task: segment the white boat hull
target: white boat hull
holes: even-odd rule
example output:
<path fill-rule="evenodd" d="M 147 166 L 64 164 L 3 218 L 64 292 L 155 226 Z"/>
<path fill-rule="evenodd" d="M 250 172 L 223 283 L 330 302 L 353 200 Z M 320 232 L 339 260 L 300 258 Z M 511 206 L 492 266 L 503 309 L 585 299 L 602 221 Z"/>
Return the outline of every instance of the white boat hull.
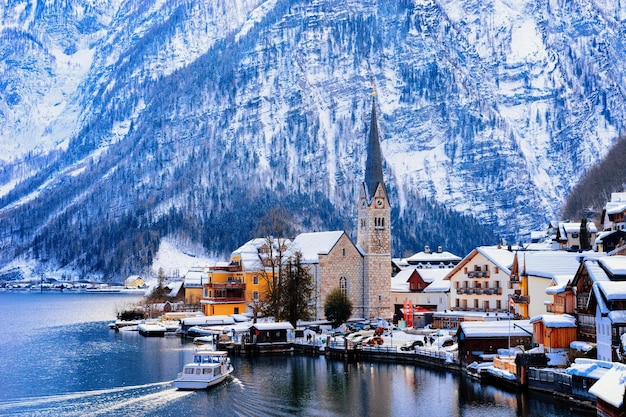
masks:
<path fill-rule="evenodd" d="M 175 380 L 173 384 L 177 388 L 183 390 L 200 390 L 207 389 L 222 382 L 231 374 L 234 368 L 231 365 L 226 372 L 216 377 L 209 380 L 205 379 L 197 379 L 192 377 L 186 378 L 184 376 Z"/>

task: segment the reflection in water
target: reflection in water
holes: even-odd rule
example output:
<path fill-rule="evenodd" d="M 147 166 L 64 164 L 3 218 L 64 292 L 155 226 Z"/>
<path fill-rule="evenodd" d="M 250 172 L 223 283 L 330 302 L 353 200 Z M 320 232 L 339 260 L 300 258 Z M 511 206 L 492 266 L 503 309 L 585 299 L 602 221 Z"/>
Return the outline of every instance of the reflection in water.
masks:
<path fill-rule="evenodd" d="M 322 357 L 286 356 L 232 357 L 235 372 L 227 381 L 206 391 L 176 391 L 171 383 L 184 364 L 191 360 L 194 345 L 176 337 L 146 338 L 135 332 L 113 332 L 106 327 L 115 314 L 103 308 L 103 303 L 120 302 L 114 296 L 74 295 L 12 295 L 0 293 L 0 316 L 13 318 L 16 311 L 27 311 L 29 315 L 25 320 L 8 325 L 0 345 L 0 373 L 3 377 L 3 388 L 0 392 L 0 415 L 25 416 L 213 416 L 407 416 L 450 417 L 564 416 L 571 417 L 587 415 L 534 393 L 518 394 L 474 382 L 458 375 L 407 365 L 383 363 L 347 363 Z"/>

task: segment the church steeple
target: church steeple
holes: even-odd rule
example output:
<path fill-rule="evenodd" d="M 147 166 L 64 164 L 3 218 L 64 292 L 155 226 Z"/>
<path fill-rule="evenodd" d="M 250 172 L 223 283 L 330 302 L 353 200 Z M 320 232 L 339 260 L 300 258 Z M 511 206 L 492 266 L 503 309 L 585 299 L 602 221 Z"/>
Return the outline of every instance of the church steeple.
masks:
<path fill-rule="evenodd" d="M 373 93 L 370 134 L 367 140 L 367 156 L 365 170 L 365 175 L 359 195 L 358 216 L 357 243 L 364 253 L 363 260 L 363 279 L 361 290 L 363 294 L 362 311 L 363 317 L 391 317 L 391 298 L 390 294 L 391 272 L 391 209 L 383 177 L 382 156 L 378 132 L 375 95 Z"/>
<path fill-rule="evenodd" d="M 370 135 L 367 148 L 367 158 L 365 170 L 365 183 L 367 194 L 368 203 L 370 203 L 374 195 L 379 184 L 380 184 L 384 187 L 382 163 L 382 156 L 379 139 L 377 118 L 376 113 L 376 97 L 375 92 L 372 95 L 372 103 L 371 120 Z"/>

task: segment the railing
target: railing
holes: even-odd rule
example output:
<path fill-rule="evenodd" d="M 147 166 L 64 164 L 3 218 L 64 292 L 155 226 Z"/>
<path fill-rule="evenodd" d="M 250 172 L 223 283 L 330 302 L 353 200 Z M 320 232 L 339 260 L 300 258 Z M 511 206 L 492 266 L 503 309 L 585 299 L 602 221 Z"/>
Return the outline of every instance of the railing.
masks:
<path fill-rule="evenodd" d="M 488 271 L 468 271 L 468 273 L 467 274 L 469 278 L 488 278 L 490 275 Z"/>
<path fill-rule="evenodd" d="M 513 302 L 520 304 L 529 304 L 530 302 L 530 296 L 515 295 L 510 298 L 514 301 Z"/>
<path fill-rule="evenodd" d="M 246 285 L 245 283 L 237 282 L 231 281 L 233 282 L 226 282 L 210 283 L 206 285 L 210 288 L 212 288 L 218 290 L 244 290 L 246 289 Z"/>
<path fill-rule="evenodd" d="M 204 300 L 218 302 L 242 302 L 246 301 L 245 295 L 241 296 L 221 297 L 210 297 L 204 298 Z"/>
<path fill-rule="evenodd" d="M 229 265 L 227 266 L 214 266 L 209 268 L 209 270 L 214 271 L 238 272 L 240 272 L 243 270 L 242 266 L 238 265 Z"/>

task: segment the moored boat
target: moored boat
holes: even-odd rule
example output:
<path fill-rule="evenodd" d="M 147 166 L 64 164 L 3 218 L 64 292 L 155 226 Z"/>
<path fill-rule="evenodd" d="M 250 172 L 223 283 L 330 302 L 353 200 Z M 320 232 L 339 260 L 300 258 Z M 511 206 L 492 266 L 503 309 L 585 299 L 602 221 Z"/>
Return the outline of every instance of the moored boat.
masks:
<path fill-rule="evenodd" d="M 166 327 L 158 323 L 142 323 L 137 326 L 139 332 L 142 336 L 151 337 L 163 337 L 166 331 Z"/>
<path fill-rule="evenodd" d="M 183 370 L 174 381 L 174 386 L 179 389 L 188 390 L 199 390 L 206 389 L 225 380 L 234 370 L 227 352 L 198 349 L 194 352 L 193 361 L 184 365 Z"/>

